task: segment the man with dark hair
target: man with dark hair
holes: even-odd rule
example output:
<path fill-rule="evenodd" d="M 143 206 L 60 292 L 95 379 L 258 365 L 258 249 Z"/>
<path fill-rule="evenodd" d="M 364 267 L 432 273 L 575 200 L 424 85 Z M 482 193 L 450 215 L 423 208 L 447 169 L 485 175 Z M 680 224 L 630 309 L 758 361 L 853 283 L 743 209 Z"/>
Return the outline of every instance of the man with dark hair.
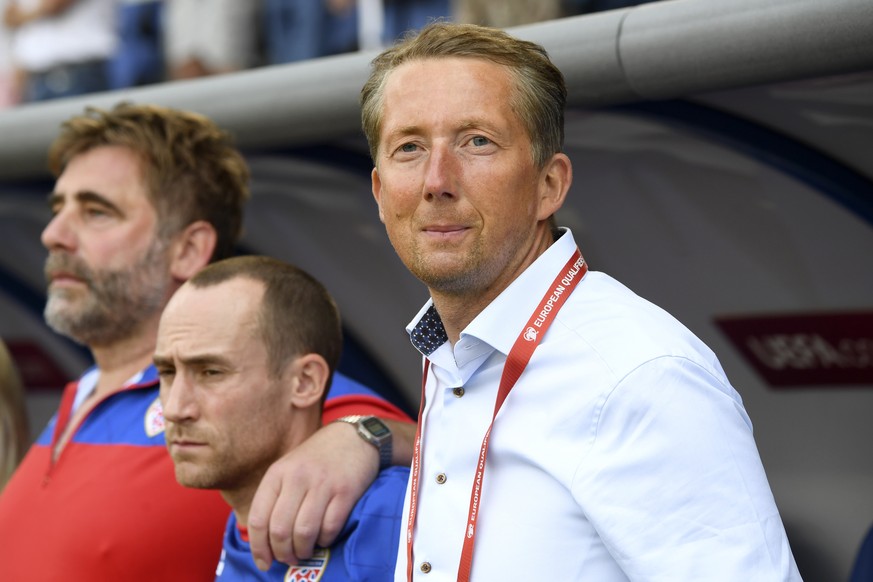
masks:
<path fill-rule="evenodd" d="M 58 412 L 38 439 L 0 497 L 0 576 L 4 581 L 57 580 L 92 582 L 98 580 L 211 580 L 219 555 L 227 507 L 216 493 L 183 488 L 176 483 L 166 447 L 156 371 L 151 364 L 161 312 L 176 289 L 211 261 L 231 255 L 241 233 L 243 208 L 249 196 L 247 165 L 225 132 L 201 115 L 154 106 L 122 104 L 109 111 L 91 110 L 66 122 L 50 151 L 50 165 L 58 179 L 49 199 L 53 215 L 41 238 L 49 253 L 45 269 L 49 286 L 45 317 L 51 328 L 89 347 L 96 364 L 65 389 Z M 311 453 L 302 445 L 296 476 L 305 515 L 321 516 L 340 490 L 339 513 L 358 498 L 343 493 L 348 486 L 347 463 L 332 463 L 325 453 L 358 459 L 375 474 L 379 456 L 375 446 L 363 441 L 346 422 L 320 430 Z M 358 384 L 338 375 L 324 411 L 328 421 L 353 413 L 400 420 L 406 415 Z M 299 528 L 293 513 L 284 523 L 291 532 Z"/>
<path fill-rule="evenodd" d="M 408 468 L 390 467 L 382 471 L 355 506 L 338 539 L 327 548 L 320 548 L 313 558 L 291 566 L 274 561 L 267 573 L 257 571 L 248 545 L 248 512 L 257 486 L 269 466 L 284 453 L 300 445 L 320 427 L 322 403 L 335 372 L 341 346 L 340 317 L 333 300 L 323 286 L 302 270 L 269 257 L 243 256 L 214 263 L 198 273 L 176 292 L 162 315 L 154 360 L 160 379 L 160 393 L 166 421 L 166 438 L 179 483 L 187 487 L 217 489 L 233 510 L 227 526 L 222 557 L 216 572 L 218 581 L 320 579 L 338 581 L 386 581 L 393 575 Z"/>

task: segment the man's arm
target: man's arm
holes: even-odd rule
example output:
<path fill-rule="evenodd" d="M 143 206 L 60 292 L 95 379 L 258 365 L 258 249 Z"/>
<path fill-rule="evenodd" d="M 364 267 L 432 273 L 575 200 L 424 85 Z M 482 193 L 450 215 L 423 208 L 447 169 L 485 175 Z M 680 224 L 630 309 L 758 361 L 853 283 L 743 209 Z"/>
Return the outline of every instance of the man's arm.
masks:
<path fill-rule="evenodd" d="M 265 571 L 275 559 L 292 565 L 299 559 L 311 557 L 315 544 L 328 547 L 340 532 L 353 507 L 379 473 L 379 457 L 377 449 L 362 439 L 353 425 L 340 422 L 325 425 L 306 441 L 272 465 L 261 482 L 250 508 L 248 528 L 253 557 L 259 568 Z M 393 434 L 392 462 L 396 465 L 407 465 L 411 463 L 416 427 L 412 422 L 382 418 Z"/>
<path fill-rule="evenodd" d="M 571 490 L 601 539 L 629 579 L 692 580 L 709 571 L 711 580 L 801 580 L 753 437 L 751 423 L 738 396 L 721 374 L 682 356 L 659 357 L 634 368 L 614 388 L 597 415 L 595 438 L 587 454 L 578 461 Z"/>

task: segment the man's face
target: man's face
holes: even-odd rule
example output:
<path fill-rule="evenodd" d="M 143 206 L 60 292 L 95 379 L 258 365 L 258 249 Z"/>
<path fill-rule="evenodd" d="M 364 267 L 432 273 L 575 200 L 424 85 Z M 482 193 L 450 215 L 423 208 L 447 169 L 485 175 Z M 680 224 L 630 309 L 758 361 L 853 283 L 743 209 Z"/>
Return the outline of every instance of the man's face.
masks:
<path fill-rule="evenodd" d="M 176 478 L 183 486 L 234 491 L 256 487 L 268 466 L 286 451 L 291 411 L 289 392 L 282 379 L 269 375 L 268 352 L 258 332 L 257 314 L 264 291 L 262 283 L 244 278 L 238 278 L 201 289 L 184 284 L 171 300 L 161 317 L 155 359 L 160 379 L 160 393 L 166 425 L 166 442 L 175 466 Z"/>
<path fill-rule="evenodd" d="M 485 60 L 466 58 L 443 58 L 408 62 L 391 73 L 385 86 L 379 153 L 372 176 L 374 194 L 390 240 L 404 264 L 433 291 L 462 295 L 487 293 L 502 289 L 532 261 L 531 254 L 538 220 L 544 219 L 539 203 L 543 175 L 533 163 L 530 140 L 521 121 L 510 105 L 512 82 L 508 70 Z"/>
<path fill-rule="evenodd" d="M 106 345 L 130 337 L 150 318 L 157 318 L 169 295 L 170 275 L 165 243 L 156 236 L 157 214 L 149 199 L 139 160 L 132 150 L 118 146 L 101 146 L 75 156 L 58 179 L 50 199 L 53 217 L 42 233 L 42 242 L 49 252 L 45 267 L 48 284 L 48 300 L 45 310 L 46 322 L 57 331 L 87 345 Z"/>

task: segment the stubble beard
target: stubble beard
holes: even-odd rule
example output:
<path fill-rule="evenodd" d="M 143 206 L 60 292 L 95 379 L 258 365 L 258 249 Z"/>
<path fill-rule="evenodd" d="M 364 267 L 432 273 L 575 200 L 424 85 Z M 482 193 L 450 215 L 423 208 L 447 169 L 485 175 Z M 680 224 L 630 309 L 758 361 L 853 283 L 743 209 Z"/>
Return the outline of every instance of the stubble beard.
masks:
<path fill-rule="evenodd" d="M 451 264 L 442 257 L 434 257 L 435 253 L 415 245 L 411 250 L 405 263 L 410 272 L 426 285 L 431 292 L 454 297 L 476 299 L 487 292 L 500 277 L 502 272 L 511 261 L 511 249 L 516 247 L 509 243 L 506 248 L 500 250 L 492 256 L 487 256 L 481 241 L 476 241 L 474 245 L 465 252 L 459 254 L 451 260 Z"/>
<path fill-rule="evenodd" d="M 173 455 L 176 479 L 184 487 L 199 489 L 211 489 L 223 491 L 236 491 L 253 484 L 257 484 L 273 462 L 281 457 L 287 451 L 280 447 L 278 440 L 270 445 L 264 444 L 259 448 L 250 451 L 243 446 L 231 447 L 226 443 L 222 446 L 213 441 L 204 452 L 209 458 L 191 458 L 184 454 Z M 191 429 L 182 429 L 175 425 L 168 425 L 166 438 L 169 443 L 182 432 L 194 440 L 201 442 L 211 442 L 201 433 L 195 438 L 191 436 Z M 269 430 L 265 425 L 262 430 Z"/>
<path fill-rule="evenodd" d="M 478 243 L 472 248 L 464 252 L 459 251 L 449 258 L 441 252 L 423 248 L 414 241 L 392 241 L 395 251 L 410 272 L 433 292 L 451 295 L 463 295 L 467 294 L 476 287 L 482 274 L 481 270 L 482 264 L 481 247 Z"/>
<path fill-rule="evenodd" d="M 250 466 L 255 463 L 246 463 L 244 467 L 234 464 L 235 459 L 230 459 L 223 455 L 212 459 L 208 462 L 198 462 L 194 460 L 188 460 L 182 457 L 174 457 L 176 479 L 182 486 L 197 489 L 210 489 L 230 491 L 240 488 L 241 484 L 251 480 L 258 470 L 265 472 L 266 468 Z"/>
<path fill-rule="evenodd" d="M 167 297 L 170 280 L 168 261 L 164 254 L 166 245 L 158 239 L 149 248 L 141 259 L 134 264 L 119 270 L 93 270 L 80 259 L 67 253 L 57 252 L 48 257 L 45 268 L 47 276 L 50 271 L 62 270 L 72 273 L 86 284 L 85 297 L 76 297 L 82 293 L 79 289 L 50 289 L 44 313 L 45 321 L 55 331 L 84 345 L 108 345 L 129 338 L 135 334 L 143 322 L 162 310 Z"/>

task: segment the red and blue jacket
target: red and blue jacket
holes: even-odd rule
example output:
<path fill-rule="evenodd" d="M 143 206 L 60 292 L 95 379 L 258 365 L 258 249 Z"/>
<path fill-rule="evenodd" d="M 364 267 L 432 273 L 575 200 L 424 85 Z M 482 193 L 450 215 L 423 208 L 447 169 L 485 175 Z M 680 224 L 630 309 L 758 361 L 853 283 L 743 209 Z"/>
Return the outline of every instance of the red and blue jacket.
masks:
<path fill-rule="evenodd" d="M 166 451 L 156 369 L 148 367 L 139 382 L 101 400 L 78 425 L 56 460 L 52 461 L 53 445 L 70 418 L 78 382 L 67 385 L 58 411 L 28 453 L 0 496 L 0 580 L 7 582 L 53 581 L 76 582 L 115 581 L 213 581 L 229 509 L 217 491 L 187 489 L 176 483 L 173 462 Z M 373 414 L 386 419 L 409 420 L 405 414 L 373 392 L 349 378 L 336 374 L 324 408 L 324 422 L 350 414 Z"/>

